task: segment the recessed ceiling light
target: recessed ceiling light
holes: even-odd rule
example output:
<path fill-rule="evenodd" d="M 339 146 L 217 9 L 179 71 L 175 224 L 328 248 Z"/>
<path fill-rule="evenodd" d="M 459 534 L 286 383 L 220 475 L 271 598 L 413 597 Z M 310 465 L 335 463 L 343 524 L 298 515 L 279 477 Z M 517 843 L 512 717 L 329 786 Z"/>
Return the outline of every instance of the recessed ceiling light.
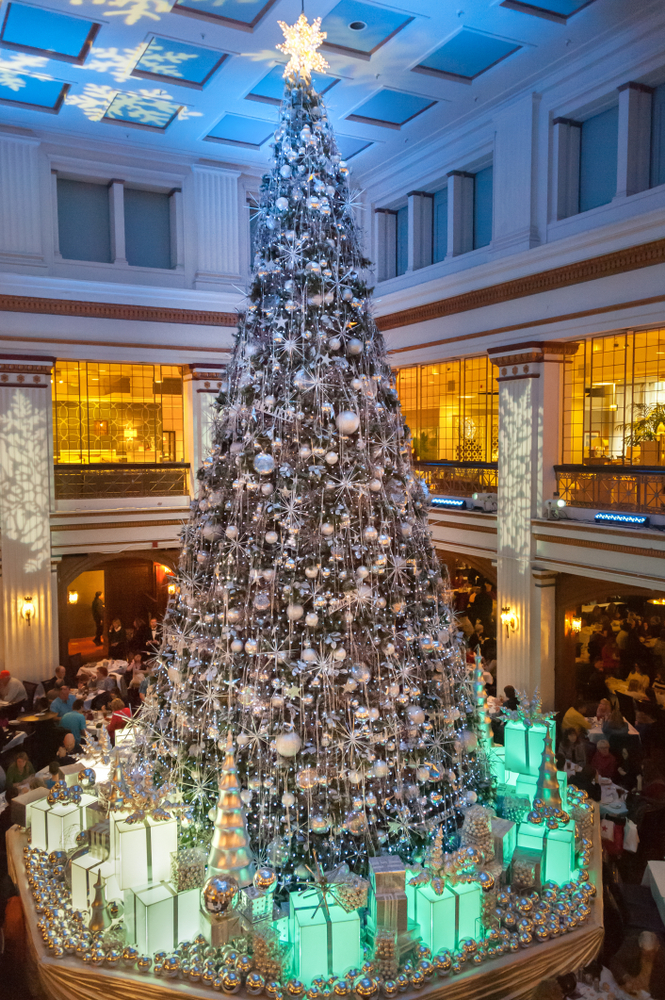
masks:
<path fill-rule="evenodd" d="M 348 27 L 352 30 L 357 32 L 365 30 L 367 26 L 366 22 L 360 20 L 356 20 L 349 23 Z"/>

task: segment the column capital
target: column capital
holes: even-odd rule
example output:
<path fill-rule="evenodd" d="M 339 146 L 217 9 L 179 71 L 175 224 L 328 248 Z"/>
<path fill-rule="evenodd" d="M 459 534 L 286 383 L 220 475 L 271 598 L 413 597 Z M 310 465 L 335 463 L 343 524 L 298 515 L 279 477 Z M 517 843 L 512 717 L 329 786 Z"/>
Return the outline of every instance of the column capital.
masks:
<path fill-rule="evenodd" d="M 56 361 L 56 357 L 37 355 L 8 354 L 0 353 L 0 387 L 45 388 L 50 388 L 51 370 Z"/>
<path fill-rule="evenodd" d="M 183 374 L 183 381 L 196 383 L 195 388 L 196 392 L 207 392 L 216 394 L 220 391 L 223 379 L 227 369 L 228 363 L 222 364 L 212 364 L 201 362 L 197 362 L 184 366 Z"/>
<path fill-rule="evenodd" d="M 620 93 L 629 89 L 648 94 L 653 94 L 655 88 L 648 86 L 648 85 L 632 81 L 629 81 L 617 87 L 617 91 Z"/>
<path fill-rule="evenodd" d="M 529 341 L 503 347 L 489 348 L 488 355 L 491 363 L 500 369 L 500 378 L 510 377 L 533 377 L 533 372 L 530 366 L 543 363 L 563 363 L 566 357 L 576 353 L 578 346 L 577 342 L 565 342 Z M 518 372 L 521 365 L 523 372 Z"/>

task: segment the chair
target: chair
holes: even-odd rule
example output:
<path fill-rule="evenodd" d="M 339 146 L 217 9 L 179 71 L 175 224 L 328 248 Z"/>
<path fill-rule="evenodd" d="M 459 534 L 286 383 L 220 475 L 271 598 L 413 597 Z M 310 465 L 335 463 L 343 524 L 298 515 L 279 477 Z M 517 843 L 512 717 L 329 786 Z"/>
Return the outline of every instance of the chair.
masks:
<path fill-rule="evenodd" d="M 26 691 L 27 699 L 24 704 L 26 713 L 33 710 L 35 692 L 39 685 L 38 682 L 23 681 L 23 685 Z"/>

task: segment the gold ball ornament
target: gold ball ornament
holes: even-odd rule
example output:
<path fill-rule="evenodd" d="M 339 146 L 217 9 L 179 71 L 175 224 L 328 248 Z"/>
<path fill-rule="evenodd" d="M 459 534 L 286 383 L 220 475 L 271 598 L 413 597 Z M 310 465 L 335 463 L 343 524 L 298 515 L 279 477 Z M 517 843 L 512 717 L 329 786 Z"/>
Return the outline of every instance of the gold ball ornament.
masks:
<path fill-rule="evenodd" d="M 254 964 L 252 957 L 246 954 L 242 954 L 238 958 L 235 964 L 236 971 L 237 971 L 243 976 L 247 976 L 252 971 Z"/>
<path fill-rule="evenodd" d="M 409 988 L 410 984 L 409 977 L 404 971 L 397 976 L 395 981 L 397 982 L 399 992 L 402 993 L 406 992 Z"/>
<path fill-rule="evenodd" d="M 212 989 L 217 976 L 217 973 L 214 967 L 206 967 L 203 971 L 201 978 L 201 982 L 202 986 Z"/>
<path fill-rule="evenodd" d="M 233 877 L 224 877 L 212 876 L 205 884 L 202 894 L 202 900 L 205 911 L 211 915 L 221 917 L 235 906 L 239 890 L 238 882 Z"/>
<path fill-rule="evenodd" d="M 151 956 L 143 955 L 139 956 L 136 962 L 136 968 L 139 973 L 146 974 L 150 972 L 153 963 Z"/>
<path fill-rule="evenodd" d="M 169 955 L 162 961 L 162 966 L 163 974 L 168 978 L 175 978 L 180 970 L 180 959 L 174 955 Z"/>
<path fill-rule="evenodd" d="M 452 963 L 452 959 L 450 953 L 447 951 L 440 951 L 434 958 L 434 964 L 437 975 L 441 978 L 445 978 L 450 974 Z"/>
<path fill-rule="evenodd" d="M 121 958 L 121 952 L 115 949 L 110 949 L 106 954 L 106 964 L 112 967 L 118 966 Z"/>
<path fill-rule="evenodd" d="M 257 971 L 251 971 L 246 979 L 245 986 L 247 993 L 254 996 L 260 995 L 264 991 L 265 985 L 265 978 Z"/>
<path fill-rule="evenodd" d="M 253 879 L 254 888 L 259 892 L 264 894 L 274 889 L 277 881 L 277 876 L 275 871 L 267 867 L 260 867 L 255 873 Z"/>
<path fill-rule="evenodd" d="M 397 982 L 391 979 L 385 979 L 381 985 L 381 993 L 388 1000 L 392 1000 L 397 996 L 399 989 Z"/>
<path fill-rule="evenodd" d="M 122 953 L 122 959 L 124 966 L 131 967 L 136 964 L 139 957 L 138 950 L 132 946 L 126 946 Z"/>
<path fill-rule="evenodd" d="M 233 969 L 226 967 L 221 973 L 221 989 L 225 994 L 230 995 L 238 993 L 242 985 L 242 980 L 238 973 Z"/>
<path fill-rule="evenodd" d="M 338 979 L 333 985 L 333 996 L 337 998 L 345 998 L 349 996 L 350 992 L 350 987 L 348 981 L 345 979 Z"/>
<path fill-rule="evenodd" d="M 379 987 L 377 980 L 368 976 L 364 976 L 355 983 L 354 991 L 359 1000 L 374 1000 L 378 993 Z"/>
<path fill-rule="evenodd" d="M 423 972 L 419 969 L 414 969 L 409 976 L 410 982 L 412 989 L 417 990 L 421 989 L 425 984 L 425 976 Z"/>
<path fill-rule="evenodd" d="M 291 979 L 286 982 L 284 989 L 284 993 L 289 1000 L 300 1000 L 305 995 L 306 989 L 303 983 L 296 979 Z"/>

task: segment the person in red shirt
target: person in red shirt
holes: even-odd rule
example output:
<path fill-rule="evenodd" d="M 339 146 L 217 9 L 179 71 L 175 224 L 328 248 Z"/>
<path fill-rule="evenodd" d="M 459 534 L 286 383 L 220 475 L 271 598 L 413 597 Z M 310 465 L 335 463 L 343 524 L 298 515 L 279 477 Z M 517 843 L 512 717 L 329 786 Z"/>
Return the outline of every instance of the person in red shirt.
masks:
<path fill-rule="evenodd" d="M 597 744 L 597 749 L 590 762 L 591 767 L 596 770 L 599 776 L 613 780 L 617 773 L 617 763 L 616 759 L 610 750 L 610 744 L 606 739 L 600 739 Z"/>
<path fill-rule="evenodd" d="M 116 697 L 109 706 L 112 712 L 111 718 L 107 726 L 109 736 L 113 745 L 115 744 L 115 735 L 116 731 L 123 729 L 131 718 L 131 709 L 120 699 Z"/>

